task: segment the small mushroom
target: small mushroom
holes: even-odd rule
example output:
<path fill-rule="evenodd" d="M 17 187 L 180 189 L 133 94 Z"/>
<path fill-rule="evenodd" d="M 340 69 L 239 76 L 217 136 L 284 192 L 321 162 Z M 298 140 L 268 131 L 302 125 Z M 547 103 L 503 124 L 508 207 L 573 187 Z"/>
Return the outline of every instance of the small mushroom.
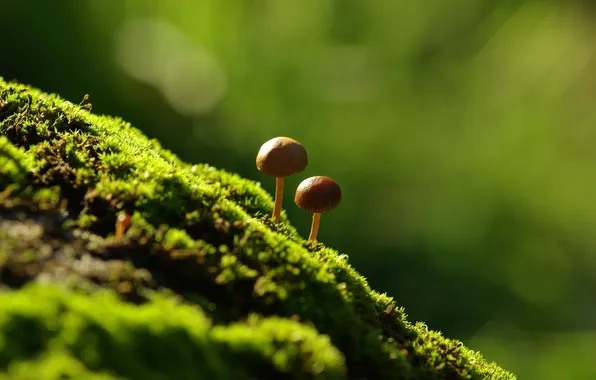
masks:
<path fill-rule="evenodd" d="M 310 234 L 308 240 L 312 241 L 316 240 L 320 222 L 320 217 L 321 213 L 330 211 L 338 206 L 341 200 L 341 190 L 339 186 L 335 181 L 328 177 L 322 176 L 314 176 L 306 179 L 300 183 L 296 191 L 295 198 L 295 203 L 300 207 L 314 214 Z"/>
<path fill-rule="evenodd" d="M 301 172 L 305 169 L 308 163 L 307 154 L 305 148 L 296 140 L 286 137 L 276 137 L 264 143 L 259 150 L 256 160 L 256 165 L 258 169 L 266 175 L 276 177 L 275 205 L 272 216 L 275 222 L 278 223 L 282 205 L 284 182 L 284 177 Z"/>
<path fill-rule="evenodd" d="M 116 226 L 115 238 L 118 239 L 122 238 L 131 221 L 131 215 L 126 213 L 122 213 L 124 214 L 119 214 L 117 218 L 115 228 Z"/>

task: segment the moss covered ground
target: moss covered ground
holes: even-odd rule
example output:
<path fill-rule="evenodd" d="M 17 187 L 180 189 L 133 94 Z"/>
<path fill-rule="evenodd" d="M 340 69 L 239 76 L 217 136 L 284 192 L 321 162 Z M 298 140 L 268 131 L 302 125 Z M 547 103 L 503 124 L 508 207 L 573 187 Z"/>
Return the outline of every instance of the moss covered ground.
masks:
<path fill-rule="evenodd" d="M 182 161 L 121 119 L 92 114 L 88 109 L 21 84 L 0 80 L 0 306 L 0 379 L 496 379 L 516 378 L 456 340 L 446 338 L 421 323 L 409 323 L 403 310 L 389 296 L 375 292 L 348 262 L 348 257 L 320 243 L 305 242 L 282 214 L 281 224 L 275 225 L 268 218 L 273 206 L 272 197 L 252 181 L 204 164 L 192 165 Z M 114 238 L 115 222 L 120 213 L 132 215 L 131 224 L 122 238 Z"/>

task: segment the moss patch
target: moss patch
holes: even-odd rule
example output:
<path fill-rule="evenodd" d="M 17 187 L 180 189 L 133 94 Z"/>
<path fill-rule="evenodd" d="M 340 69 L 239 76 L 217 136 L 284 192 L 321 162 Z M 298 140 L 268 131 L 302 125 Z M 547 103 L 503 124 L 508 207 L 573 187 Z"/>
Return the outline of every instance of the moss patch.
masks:
<path fill-rule="evenodd" d="M 316 330 L 293 321 L 274 317 L 264 318 L 252 315 L 245 321 L 225 326 L 212 326 L 206 315 L 195 307 L 183 304 L 170 297 L 158 296 L 140 306 L 123 303 L 110 292 L 101 291 L 86 295 L 73 292 L 67 288 L 35 285 L 27 287 L 19 292 L 0 294 L 0 329 L 3 339 L 3 349 L 0 353 L 0 366 L 8 369 L 8 375 L 16 378 L 29 376 L 33 373 L 43 373 L 49 378 L 63 378 L 68 375 L 82 378 L 93 375 L 100 378 L 177 379 L 196 379 L 198 375 L 213 379 L 249 378 L 252 374 L 264 379 L 284 373 L 288 378 L 305 379 L 320 375 L 324 378 L 335 379 L 344 378 L 344 357 L 331 343 L 328 337 L 319 335 Z"/>
<path fill-rule="evenodd" d="M 365 279 L 348 264 L 347 257 L 325 246 L 304 241 L 282 215 L 282 225 L 274 226 L 268 218 L 273 206 L 272 198 L 254 182 L 204 164 L 189 165 L 120 119 L 94 115 L 84 108 L 20 84 L 0 82 L 0 283 L 10 291 L 0 297 L 0 370 L 23 380 L 32 371 L 57 379 L 65 371 L 79 378 L 232 378 L 462 379 L 515 379 L 512 375 L 460 344 L 426 328 L 423 324 L 411 324 L 393 300 L 370 289 Z M 113 237 L 117 214 L 124 212 L 132 215 L 131 226 L 120 240 Z"/>

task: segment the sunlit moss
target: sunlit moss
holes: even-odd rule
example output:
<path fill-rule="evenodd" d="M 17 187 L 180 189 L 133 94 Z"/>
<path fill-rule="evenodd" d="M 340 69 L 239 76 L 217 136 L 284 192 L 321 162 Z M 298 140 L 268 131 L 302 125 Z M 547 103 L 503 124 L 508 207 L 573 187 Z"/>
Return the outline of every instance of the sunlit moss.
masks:
<path fill-rule="evenodd" d="M 120 119 L 98 116 L 57 97 L 21 85 L 0 82 L 0 162 L 6 163 L 0 183 L 0 215 L 15 212 L 15 202 L 25 215 L 43 226 L 43 238 L 23 238 L 1 247 L 8 252 L 0 270 L 16 279 L 5 284 L 13 288 L 0 303 L 0 367 L 18 374 L 41 367 L 50 379 L 73 362 L 72 371 L 86 375 L 152 379 L 161 374 L 178 378 L 252 376 L 276 376 L 284 373 L 288 378 L 451 379 L 511 379 L 515 377 L 458 343 L 420 325 L 411 325 L 392 299 L 371 290 L 365 279 L 350 266 L 346 256 L 320 244 L 311 245 L 302 239 L 282 215 L 282 226 L 273 226 L 267 218 L 273 207 L 272 198 L 254 182 L 204 164 L 186 164 Z M 34 279 L 52 280 L 58 265 L 75 277 L 75 290 L 18 289 Z M 113 239 L 116 216 L 124 211 L 131 215 L 131 226 L 123 238 Z M 80 291 L 76 282 L 94 284 L 83 289 L 108 288 L 118 293 L 123 301 L 104 291 L 97 294 Z M 33 253 L 26 265 L 17 259 L 25 249 Z"/>
<path fill-rule="evenodd" d="M 294 321 L 273 317 L 266 318 L 251 316 L 245 321 L 226 326 L 213 326 L 199 307 L 179 304 L 171 299 L 158 296 L 139 307 L 119 301 L 111 292 L 102 291 L 86 296 L 55 286 L 48 287 L 36 285 L 27 287 L 18 292 L 0 294 L 0 367 L 7 368 L 10 378 L 26 378 L 33 373 L 46 379 L 58 379 L 68 375 L 78 378 L 93 378 L 164 379 L 193 379 L 200 378 L 221 379 L 249 378 L 250 374 L 265 377 L 276 372 L 289 374 L 289 378 L 308 378 L 318 375 L 331 379 L 345 379 L 344 357 L 332 344 L 329 338 L 319 334 L 313 328 Z"/>

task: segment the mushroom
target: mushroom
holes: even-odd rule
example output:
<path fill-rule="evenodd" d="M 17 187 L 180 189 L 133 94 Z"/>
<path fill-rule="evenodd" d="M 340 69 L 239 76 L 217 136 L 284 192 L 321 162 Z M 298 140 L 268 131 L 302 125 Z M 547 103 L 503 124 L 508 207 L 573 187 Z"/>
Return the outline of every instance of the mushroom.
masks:
<path fill-rule="evenodd" d="M 116 221 L 116 226 L 115 239 L 119 239 L 123 236 L 131 221 L 131 215 L 126 213 L 122 213 L 124 214 L 119 214 Z"/>
<path fill-rule="evenodd" d="M 295 203 L 300 207 L 314 214 L 312 222 L 310 234 L 308 240 L 312 241 L 316 240 L 320 222 L 320 217 L 321 213 L 330 211 L 338 206 L 341 200 L 341 190 L 339 186 L 335 181 L 328 177 L 322 176 L 314 176 L 306 179 L 300 183 L 296 191 L 295 198 Z"/>
<path fill-rule="evenodd" d="M 275 204 L 272 216 L 275 222 L 278 223 L 282 205 L 284 182 L 284 177 L 301 172 L 305 169 L 308 163 L 307 154 L 305 148 L 296 140 L 286 137 L 276 137 L 264 143 L 259 150 L 256 160 L 256 165 L 258 169 L 266 175 L 276 177 Z"/>

